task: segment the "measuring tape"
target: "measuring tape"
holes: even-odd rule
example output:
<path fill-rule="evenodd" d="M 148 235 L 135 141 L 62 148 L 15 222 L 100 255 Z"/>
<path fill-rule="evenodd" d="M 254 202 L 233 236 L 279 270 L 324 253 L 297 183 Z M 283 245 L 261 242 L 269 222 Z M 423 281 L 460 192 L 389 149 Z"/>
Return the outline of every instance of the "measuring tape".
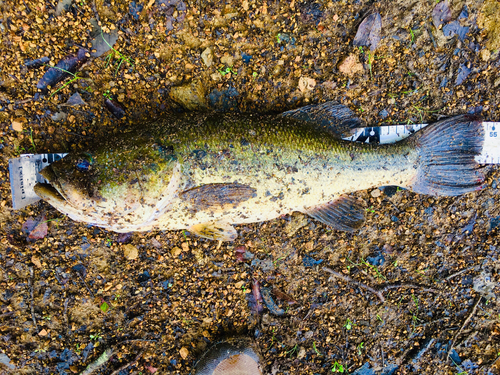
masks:
<path fill-rule="evenodd" d="M 18 210 L 41 199 L 35 193 L 33 188 L 37 182 L 48 183 L 38 172 L 46 166 L 64 157 L 68 153 L 54 153 L 52 154 L 24 154 L 17 158 L 9 160 L 9 168 L 13 208 Z M 386 144 L 394 143 L 406 138 L 412 134 L 428 125 L 429 124 L 413 124 L 409 125 L 394 125 L 353 129 L 353 135 L 343 139 L 356 142 Z M 500 164 L 500 122 L 483 122 L 485 138 L 482 153 L 474 158 L 480 164 Z"/>

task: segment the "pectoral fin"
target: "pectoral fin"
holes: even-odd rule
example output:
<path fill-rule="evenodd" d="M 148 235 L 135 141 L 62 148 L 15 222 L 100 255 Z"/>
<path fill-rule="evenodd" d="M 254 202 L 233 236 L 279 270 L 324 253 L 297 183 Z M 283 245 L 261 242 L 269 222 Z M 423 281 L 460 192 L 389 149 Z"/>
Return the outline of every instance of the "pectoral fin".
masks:
<path fill-rule="evenodd" d="M 195 210 L 201 210 L 213 207 L 220 207 L 226 205 L 226 204 L 236 206 L 245 201 L 255 196 L 257 190 L 247 185 L 236 183 L 214 183 L 212 184 L 207 184 L 189 189 L 179 194 L 180 198 L 191 203 Z"/>
<path fill-rule="evenodd" d="M 191 226 L 188 230 L 196 234 L 201 237 L 214 240 L 227 241 L 234 241 L 238 235 L 236 229 L 231 225 L 226 223 L 216 222 L 211 222 L 209 223 L 204 223 L 198 224 Z"/>
<path fill-rule="evenodd" d="M 346 196 L 342 196 L 331 202 L 317 206 L 311 207 L 303 212 L 319 221 L 337 230 L 352 231 L 362 226 L 364 219 L 365 210 L 361 205 L 359 201 L 351 197 Z"/>

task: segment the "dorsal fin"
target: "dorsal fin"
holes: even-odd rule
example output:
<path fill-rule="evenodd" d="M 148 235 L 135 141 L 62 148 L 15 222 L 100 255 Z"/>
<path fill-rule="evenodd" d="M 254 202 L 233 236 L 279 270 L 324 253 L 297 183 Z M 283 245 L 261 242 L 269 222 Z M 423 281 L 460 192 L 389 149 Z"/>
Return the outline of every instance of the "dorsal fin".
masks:
<path fill-rule="evenodd" d="M 341 104 L 332 101 L 319 104 L 313 104 L 293 110 L 282 113 L 280 116 L 285 118 L 289 118 L 310 123 L 315 124 L 322 128 L 327 129 L 334 134 L 344 137 L 351 135 L 351 129 L 362 127 L 361 122 L 349 108 Z"/>

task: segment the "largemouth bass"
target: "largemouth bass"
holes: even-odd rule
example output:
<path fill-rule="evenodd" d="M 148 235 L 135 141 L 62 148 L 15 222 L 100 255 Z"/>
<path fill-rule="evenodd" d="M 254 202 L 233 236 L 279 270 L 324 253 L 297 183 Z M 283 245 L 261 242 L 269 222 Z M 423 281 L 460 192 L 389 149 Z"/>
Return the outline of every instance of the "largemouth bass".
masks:
<path fill-rule="evenodd" d="M 365 210 L 363 204 L 347 194 L 356 191 L 380 186 L 395 185 L 420 193 L 438 196 L 454 196 L 478 190 L 483 187 L 485 176 L 474 158 L 482 152 L 483 130 L 479 118 L 468 115 L 459 116 L 432 124 L 408 138 L 393 145 L 372 145 L 343 141 L 338 135 L 356 121 L 345 115 L 350 110 L 333 102 L 305 107 L 276 116 L 208 115 L 187 115 L 183 118 L 157 121 L 125 134 L 100 142 L 98 146 L 82 154 L 71 154 L 40 171 L 50 184 L 36 184 L 35 191 L 40 197 L 71 218 L 118 232 L 186 229 L 202 237 L 221 240 L 235 240 L 237 233 L 233 225 L 269 220 L 294 211 L 302 212 L 336 229 L 351 231 L 362 226 Z"/>

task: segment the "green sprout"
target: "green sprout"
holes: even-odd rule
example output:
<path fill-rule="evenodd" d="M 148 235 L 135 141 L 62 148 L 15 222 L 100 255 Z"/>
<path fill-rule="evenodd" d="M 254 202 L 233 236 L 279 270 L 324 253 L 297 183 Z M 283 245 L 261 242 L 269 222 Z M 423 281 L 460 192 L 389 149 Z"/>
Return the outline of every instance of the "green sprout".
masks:
<path fill-rule="evenodd" d="M 104 302 L 100 305 L 101 312 L 106 313 L 109 309 L 110 307 L 108 303 Z"/>
<path fill-rule="evenodd" d="M 382 279 L 387 280 L 380 272 L 377 267 L 378 266 L 372 265 L 364 260 L 363 258 L 361 263 L 368 267 L 373 269 L 377 275 L 377 277 L 381 278 Z"/>
<path fill-rule="evenodd" d="M 362 349 L 364 349 L 364 342 L 360 342 L 362 343 L 358 344 L 357 349 L 359 357 L 360 356 L 362 355 Z"/>
<path fill-rule="evenodd" d="M 30 129 L 29 136 L 32 147 L 31 146 L 30 150 L 32 149 L 35 154 L 37 153 L 36 148 L 33 137 L 33 130 L 30 126 Z"/>
<path fill-rule="evenodd" d="M 377 314 L 376 317 L 379 321 L 383 323 L 383 319 L 381 318 L 379 314 Z"/>
<path fill-rule="evenodd" d="M 410 45 L 410 46 L 414 43 L 415 39 L 415 35 L 413 29 L 412 30 L 410 26 L 409 31 L 411 36 Z"/>
<path fill-rule="evenodd" d="M 298 349 L 298 344 L 296 344 L 293 348 L 288 351 L 285 352 L 290 355 L 290 359 L 292 356 L 292 355 L 296 353 Z"/>
<path fill-rule="evenodd" d="M 97 341 L 98 340 L 102 338 L 102 335 L 99 333 L 98 333 L 94 335 L 92 334 L 89 336 L 91 340 Z"/>
<path fill-rule="evenodd" d="M 49 99 L 57 93 L 73 82 L 79 79 L 85 79 L 85 78 L 78 76 L 78 72 L 74 73 L 71 72 L 62 68 L 55 66 L 52 68 L 57 69 L 58 69 L 72 76 L 73 77 L 71 80 L 67 82 L 61 87 L 52 93 L 49 97 Z"/>
<path fill-rule="evenodd" d="M 104 92 L 103 95 L 104 97 L 108 99 L 111 99 L 111 95 L 110 90 L 106 90 L 105 94 Z"/>
<path fill-rule="evenodd" d="M 366 209 L 366 211 L 371 213 L 375 213 L 375 209 L 374 211 L 373 206 L 370 206 L 370 207 Z"/>
<path fill-rule="evenodd" d="M 335 362 L 331 370 L 331 372 L 340 373 L 344 373 L 344 369 L 343 365 L 342 365 L 336 361 Z"/>
<path fill-rule="evenodd" d="M 218 69 L 219 73 L 223 76 L 225 76 L 227 74 L 231 73 L 237 75 L 237 71 L 236 73 L 232 68 L 232 65 L 231 67 L 227 67 L 224 69 Z"/>
<path fill-rule="evenodd" d="M 258 73 L 254 71 L 252 74 L 254 81 L 258 75 Z"/>
<path fill-rule="evenodd" d="M 281 35 L 279 32 L 276 37 L 277 38 L 277 42 L 278 44 L 281 43 Z"/>
<path fill-rule="evenodd" d="M 346 322 L 343 327 L 347 329 L 347 330 L 351 330 L 352 329 L 354 325 L 350 319 L 348 318 L 346 321 Z"/>
<path fill-rule="evenodd" d="M 117 55 L 119 63 L 118 66 L 115 71 L 115 77 L 123 62 L 128 62 L 133 68 L 134 66 L 133 59 L 129 58 L 113 48 L 104 37 L 102 30 L 101 31 L 101 37 L 106 44 L 112 51 L 106 58 L 106 68 L 108 67 L 115 55 Z"/>
<path fill-rule="evenodd" d="M 322 355 L 317 348 L 316 345 L 315 341 L 313 341 L 313 348 L 317 355 L 320 356 Z"/>

